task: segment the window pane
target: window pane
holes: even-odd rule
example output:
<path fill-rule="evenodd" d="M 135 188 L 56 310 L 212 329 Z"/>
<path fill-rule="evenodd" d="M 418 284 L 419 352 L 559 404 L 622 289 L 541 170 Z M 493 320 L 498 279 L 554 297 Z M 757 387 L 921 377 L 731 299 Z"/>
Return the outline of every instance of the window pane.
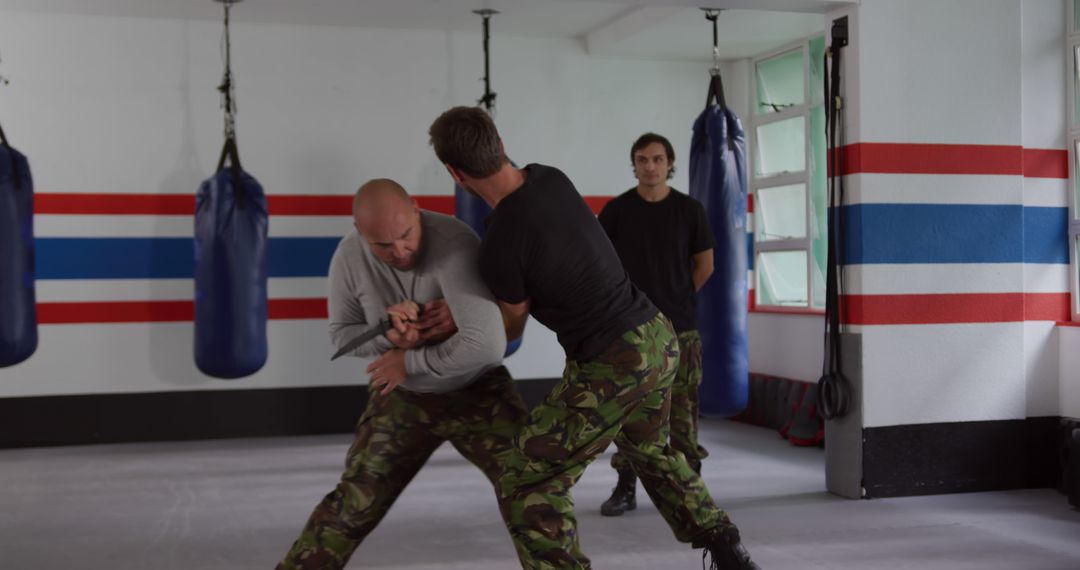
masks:
<path fill-rule="evenodd" d="M 1080 0 L 1074 0 L 1073 4 L 1074 26 L 1073 31 L 1076 32 L 1080 31 Z"/>
<path fill-rule="evenodd" d="M 821 103 L 824 97 L 824 77 L 825 73 L 824 62 L 824 57 L 826 46 L 825 41 L 825 37 L 821 36 L 810 40 L 809 45 L 809 52 L 810 90 L 812 103 L 815 104 Z"/>
<path fill-rule="evenodd" d="M 756 114 L 764 114 L 779 111 L 791 106 L 802 104 L 804 100 L 804 88 L 803 49 L 799 49 L 759 62 L 756 67 L 757 85 L 757 103 Z"/>
<path fill-rule="evenodd" d="M 805 251 L 776 251 L 759 253 L 755 267 L 757 278 L 757 303 L 765 305 L 807 307 L 807 268 Z"/>
<path fill-rule="evenodd" d="M 817 106 L 811 110 L 810 117 L 811 159 L 810 170 L 811 193 L 810 198 L 811 209 L 809 217 L 812 261 L 811 265 L 812 277 L 811 283 L 812 289 L 811 299 L 814 308 L 823 308 L 825 301 L 825 276 L 827 257 L 827 195 L 826 156 L 827 146 L 825 138 L 825 111 L 823 106 Z"/>
<path fill-rule="evenodd" d="M 806 237 L 806 209 L 805 184 L 792 185 L 758 189 L 755 205 L 755 224 L 756 240 L 765 241 Z"/>
<path fill-rule="evenodd" d="M 755 172 L 757 176 L 764 176 L 788 172 L 797 172 L 805 170 L 805 118 L 800 116 L 760 126 L 756 130 Z"/>
<path fill-rule="evenodd" d="M 1072 49 L 1073 55 L 1074 92 L 1074 124 L 1080 124 L 1080 45 Z"/>

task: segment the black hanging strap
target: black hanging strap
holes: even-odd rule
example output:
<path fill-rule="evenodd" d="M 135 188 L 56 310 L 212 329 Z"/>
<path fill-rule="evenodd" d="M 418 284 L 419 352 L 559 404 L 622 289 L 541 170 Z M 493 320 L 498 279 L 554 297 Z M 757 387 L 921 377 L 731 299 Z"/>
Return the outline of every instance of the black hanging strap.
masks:
<path fill-rule="evenodd" d="M 14 151 L 9 144 L 1 126 L 0 126 L 0 142 L 8 153 L 16 190 L 22 190 L 22 181 Z"/>
<path fill-rule="evenodd" d="M 225 141 L 219 159 L 216 171 L 220 171 L 225 165 L 226 158 L 230 161 L 232 169 L 233 190 L 238 208 L 245 208 L 245 192 L 241 182 L 242 167 L 240 161 L 236 135 L 235 123 L 236 105 L 231 65 L 230 9 L 237 0 L 220 0 L 224 5 L 224 30 L 223 34 L 224 50 L 224 73 L 222 83 L 218 86 L 218 90 L 222 95 L 222 106 L 225 110 L 224 123 Z"/>
<path fill-rule="evenodd" d="M 710 70 L 711 77 L 705 105 L 707 110 L 715 102 L 719 107 L 725 120 L 728 120 L 726 99 L 720 69 L 720 56 L 718 44 L 718 19 L 721 9 L 701 8 L 705 13 L 705 18 L 712 23 L 712 48 L 713 64 Z M 733 137 L 727 136 L 727 146 L 730 151 L 737 152 L 737 146 Z"/>
<path fill-rule="evenodd" d="M 477 103 L 484 106 L 489 113 L 492 113 L 495 106 L 495 101 L 497 94 L 491 91 L 490 56 L 490 20 L 491 16 L 499 12 L 492 9 L 479 9 L 472 12 L 479 15 L 483 18 L 483 39 L 484 61 L 484 93 Z"/>
<path fill-rule="evenodd" d="M 828 235 L 826 283 L 826 313 L 827 329 L 823 374 L 818 383 L 818 399 L 821 415 L 826 419 L 840 418 L 847 413 L 850 405 L 851 387 L 842 373 L 841 342 L 842 300 L 844 296 L 844 283 L 842 271 L 845 262 L 843 258 L 846 229 L 843 215 L 845 162 L 843 151 L 844 112 L 841 91 L 842 48 L 847 45 L 847 20 L 844 18 L 833 23 L 832 44 L 824 57 L 825 69 L 829 70 L 824 79 L 824 90 L 827 113 L 826 126 L 829 186 Z"/>

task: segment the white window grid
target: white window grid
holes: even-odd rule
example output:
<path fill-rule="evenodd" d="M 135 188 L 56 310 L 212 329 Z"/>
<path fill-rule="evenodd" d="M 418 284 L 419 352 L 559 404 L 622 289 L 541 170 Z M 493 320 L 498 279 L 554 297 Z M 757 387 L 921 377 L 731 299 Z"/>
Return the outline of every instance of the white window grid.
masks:
<path fill-rule="evenodd" d="M 750 190 L 753 196 L 755 212 L 762 206 L 757 194 L 759 190 L 796 184 L 804 184 L 804 208 L 806 235 L 800 238 L 779 239 L 764 241 L 756 239 L 757 228 L 755 220 L 753 249 L 755 290 L 759 292 L 755 305 L 791 309 L 812 309 L 824 306 L 824 299 L 816 298 L 813 283 L 814 275 L 812 204 L 812 178 L 814 166 L 811 132 L 811 111 L 823 105 L 823 101 L 814 101 L 810 83 L 810 42 L 815 36 L 811 36 L 758 55 L 751 59 L 750 98 L 750 117 L 747 135 L 748 147 L 748 169 L 750 173 Z M 762 176 L 757 176 L 755 158 L 757 129 L 762 126 L 802 116 L 804 124 L 804 169 L 796 172 L 783 172 Z M 795 51 L 802 51 L 804 102 L 772 113 L 758 114 L 757 71 L 759 63 Z M 759 256 L 760 252 L 803 251 L 806 258 L 806 293 L 807 305 L 763 304 L 760 293 L 762 274 Z"/>

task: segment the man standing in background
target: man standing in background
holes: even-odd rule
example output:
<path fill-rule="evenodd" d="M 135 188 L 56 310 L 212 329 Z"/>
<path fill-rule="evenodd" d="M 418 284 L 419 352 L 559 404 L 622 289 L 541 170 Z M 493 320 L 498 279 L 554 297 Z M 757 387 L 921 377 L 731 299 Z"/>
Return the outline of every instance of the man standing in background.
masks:
<path fill-rule="evenodd" d="M 698 390 L 702 377 L 701 339 L 697 330 L 695 294 L 712 274 L 714 241 L 703 206 L 693 198 L 670 187 L 667 182 L 675 173 L 675 154 L 669 139 L 654 133 L 647 133 L 635 140 L 630 152 L 633 170 L 639 184 L 611 200 L 600 213 L 599 220 L 631 279 L 672 323 L 677 335 L 680 353 L 677 373 L 672 388 L 670 422 L 672 447 L 683 454 L 692 468 L 700 474 L 702 460 L 709 454 L 698 442 Z M 632 467 L 624 453 L 617 452 L 612 458 L 612 465 L 620 477 L 611 497 L 602 504 L 601 513 L 606 516 L 617 516 L 636 508 L 636 478 Z"/>

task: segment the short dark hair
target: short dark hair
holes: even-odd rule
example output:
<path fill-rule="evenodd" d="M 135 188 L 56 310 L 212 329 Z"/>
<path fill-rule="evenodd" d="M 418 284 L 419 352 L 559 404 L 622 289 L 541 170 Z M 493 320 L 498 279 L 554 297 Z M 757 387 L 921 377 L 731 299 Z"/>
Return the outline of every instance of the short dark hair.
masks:
<path fill-rule="evenodd" d="M 480 108 L 459 106 L 445 111 L 434 121 L 429 129 L 430 143 L 441 162 L 454 167 L 474 178 L 485 178 L 497 173 L 506 159 L 502 147 L 500 136 L 490 115 Z"/>
<path fill-rule="evenodd" d="M 639 137 L 633 144 L 630 152 L 631 164 L 634 165 L 634 156 L 636 152 L 654 143 L 660 143 L 664 148 L 668 161 L 671 166 L 667 176 L 668 180 L 674 176 L 676 169 L 674 165 L 675 155 L 673 147 L 668 139 L 661 135 L 651 132 L 647 132 Z"/>

